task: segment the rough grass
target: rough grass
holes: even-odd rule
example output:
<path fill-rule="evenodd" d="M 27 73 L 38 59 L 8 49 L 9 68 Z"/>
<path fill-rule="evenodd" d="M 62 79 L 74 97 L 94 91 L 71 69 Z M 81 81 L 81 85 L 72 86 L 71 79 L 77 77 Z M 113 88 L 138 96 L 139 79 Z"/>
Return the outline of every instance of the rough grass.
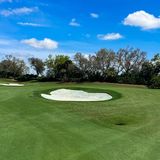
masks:
<path fill-rule="evenodd" d="M 74 84 L 38 83 L 27 83 L 25 87 L 8 87 L 0 86 L 0 160 L 159 160 L 160 156 L 160 102 L 160 90 L 153 90 L 142 87 L 107 84 L 95 83 Z M 59 102 L 46 100 L 40 97 L 39 94 L 58 88 L 80 88 L 90 92 L 101 91 L 108 92 L 116 98 L 114 100 L 102 102 L 85 102 L 81 103 L 77 102 Z"/>

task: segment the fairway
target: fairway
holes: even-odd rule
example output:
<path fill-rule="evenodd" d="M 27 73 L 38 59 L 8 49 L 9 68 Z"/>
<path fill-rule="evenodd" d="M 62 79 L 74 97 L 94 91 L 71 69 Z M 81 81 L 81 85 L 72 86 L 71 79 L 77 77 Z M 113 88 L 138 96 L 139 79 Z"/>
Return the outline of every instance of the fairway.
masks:
<path fill-rule="evenodd" d="M 142 86 L 118 85 L 115 84 L 99 83 L 45 83 L 31 82 L 33 83 L 26 83 L 24 87 L 12 87 L 0 86 L 0 160 L 160 160 L 160 90 L 154 90 L 148 89 Z M 107 92 L 113 96 L 112 100 L 100 102 L 64 102 L 52 101 L 44 99 L 39 95 L 42 93 L 49 93 L 49 91 L 59 88 L 80 89 L 90 92 Z"/>

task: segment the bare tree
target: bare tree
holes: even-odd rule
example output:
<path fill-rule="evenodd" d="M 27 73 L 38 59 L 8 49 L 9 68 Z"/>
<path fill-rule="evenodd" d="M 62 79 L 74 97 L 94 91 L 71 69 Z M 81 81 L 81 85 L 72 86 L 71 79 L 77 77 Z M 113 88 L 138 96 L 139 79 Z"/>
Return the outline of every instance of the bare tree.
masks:
<path fill-rule="evenodd" d="M 146 53 L 140 50 L 140 49 L 127 48 L 125 49 L 120 49 L 117 53 L 116 57 L 116 61 L 117 63 L 116 68 L 119 74 L 124 73 L 128 73 L 132 71 L 132 70 L 136 70 L 139 71 L 141 69 L 142 65 L 144 62 L 146 58 Z"/>

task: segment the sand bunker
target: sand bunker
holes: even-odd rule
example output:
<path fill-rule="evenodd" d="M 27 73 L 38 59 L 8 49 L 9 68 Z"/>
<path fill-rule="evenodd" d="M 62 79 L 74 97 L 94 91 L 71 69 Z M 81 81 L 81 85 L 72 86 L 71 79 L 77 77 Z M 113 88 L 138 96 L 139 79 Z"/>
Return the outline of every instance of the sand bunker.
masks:
<path fill-rule="evenodd" d="M 24 84 L 11 83 L 0 83 L 1 86 L 6 86 L 19 87 L 24 86 Z"/>
<path fill-rule="evenodd" d="M 50 92 L 50 95 L 46 94 L 41 94 L 42 97 L 49 100 L 64 101 L 104 101 L 112 99 L 112 96 L 106 93 L 89 93 L 84 91 L 78 90 L 63 89 L 60 89 Z"/>

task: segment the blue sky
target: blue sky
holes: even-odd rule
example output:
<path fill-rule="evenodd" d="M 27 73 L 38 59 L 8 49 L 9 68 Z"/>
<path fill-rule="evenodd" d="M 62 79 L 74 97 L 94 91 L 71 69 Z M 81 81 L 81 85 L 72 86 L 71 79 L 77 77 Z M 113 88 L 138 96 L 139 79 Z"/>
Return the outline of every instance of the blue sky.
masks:
<path fill-rule="evenodd" d="M 153 54 L 160 52 L 160 44 L 159 46 L 160 38 L 160 1 L 156 0 L 84 0 L 68 0 L 70 1 L 62 0 L 44 0 L 46 1 L 38 0 L 0 0 L 0 56 L 7 54 L 12 54 L 23 58 L 27 58 L 31 56 L 37 56 L 35 57 L 45 58 L 50 54 L 63 54 L 72 55 L 77 52 L 81 52 L 85 54 L 94 53 L 101 48 L 107 48 L 116 50 L 122 47 L 132 46 L 140 48 L 148 53 L 149 58 L 153 56 Z"/>

